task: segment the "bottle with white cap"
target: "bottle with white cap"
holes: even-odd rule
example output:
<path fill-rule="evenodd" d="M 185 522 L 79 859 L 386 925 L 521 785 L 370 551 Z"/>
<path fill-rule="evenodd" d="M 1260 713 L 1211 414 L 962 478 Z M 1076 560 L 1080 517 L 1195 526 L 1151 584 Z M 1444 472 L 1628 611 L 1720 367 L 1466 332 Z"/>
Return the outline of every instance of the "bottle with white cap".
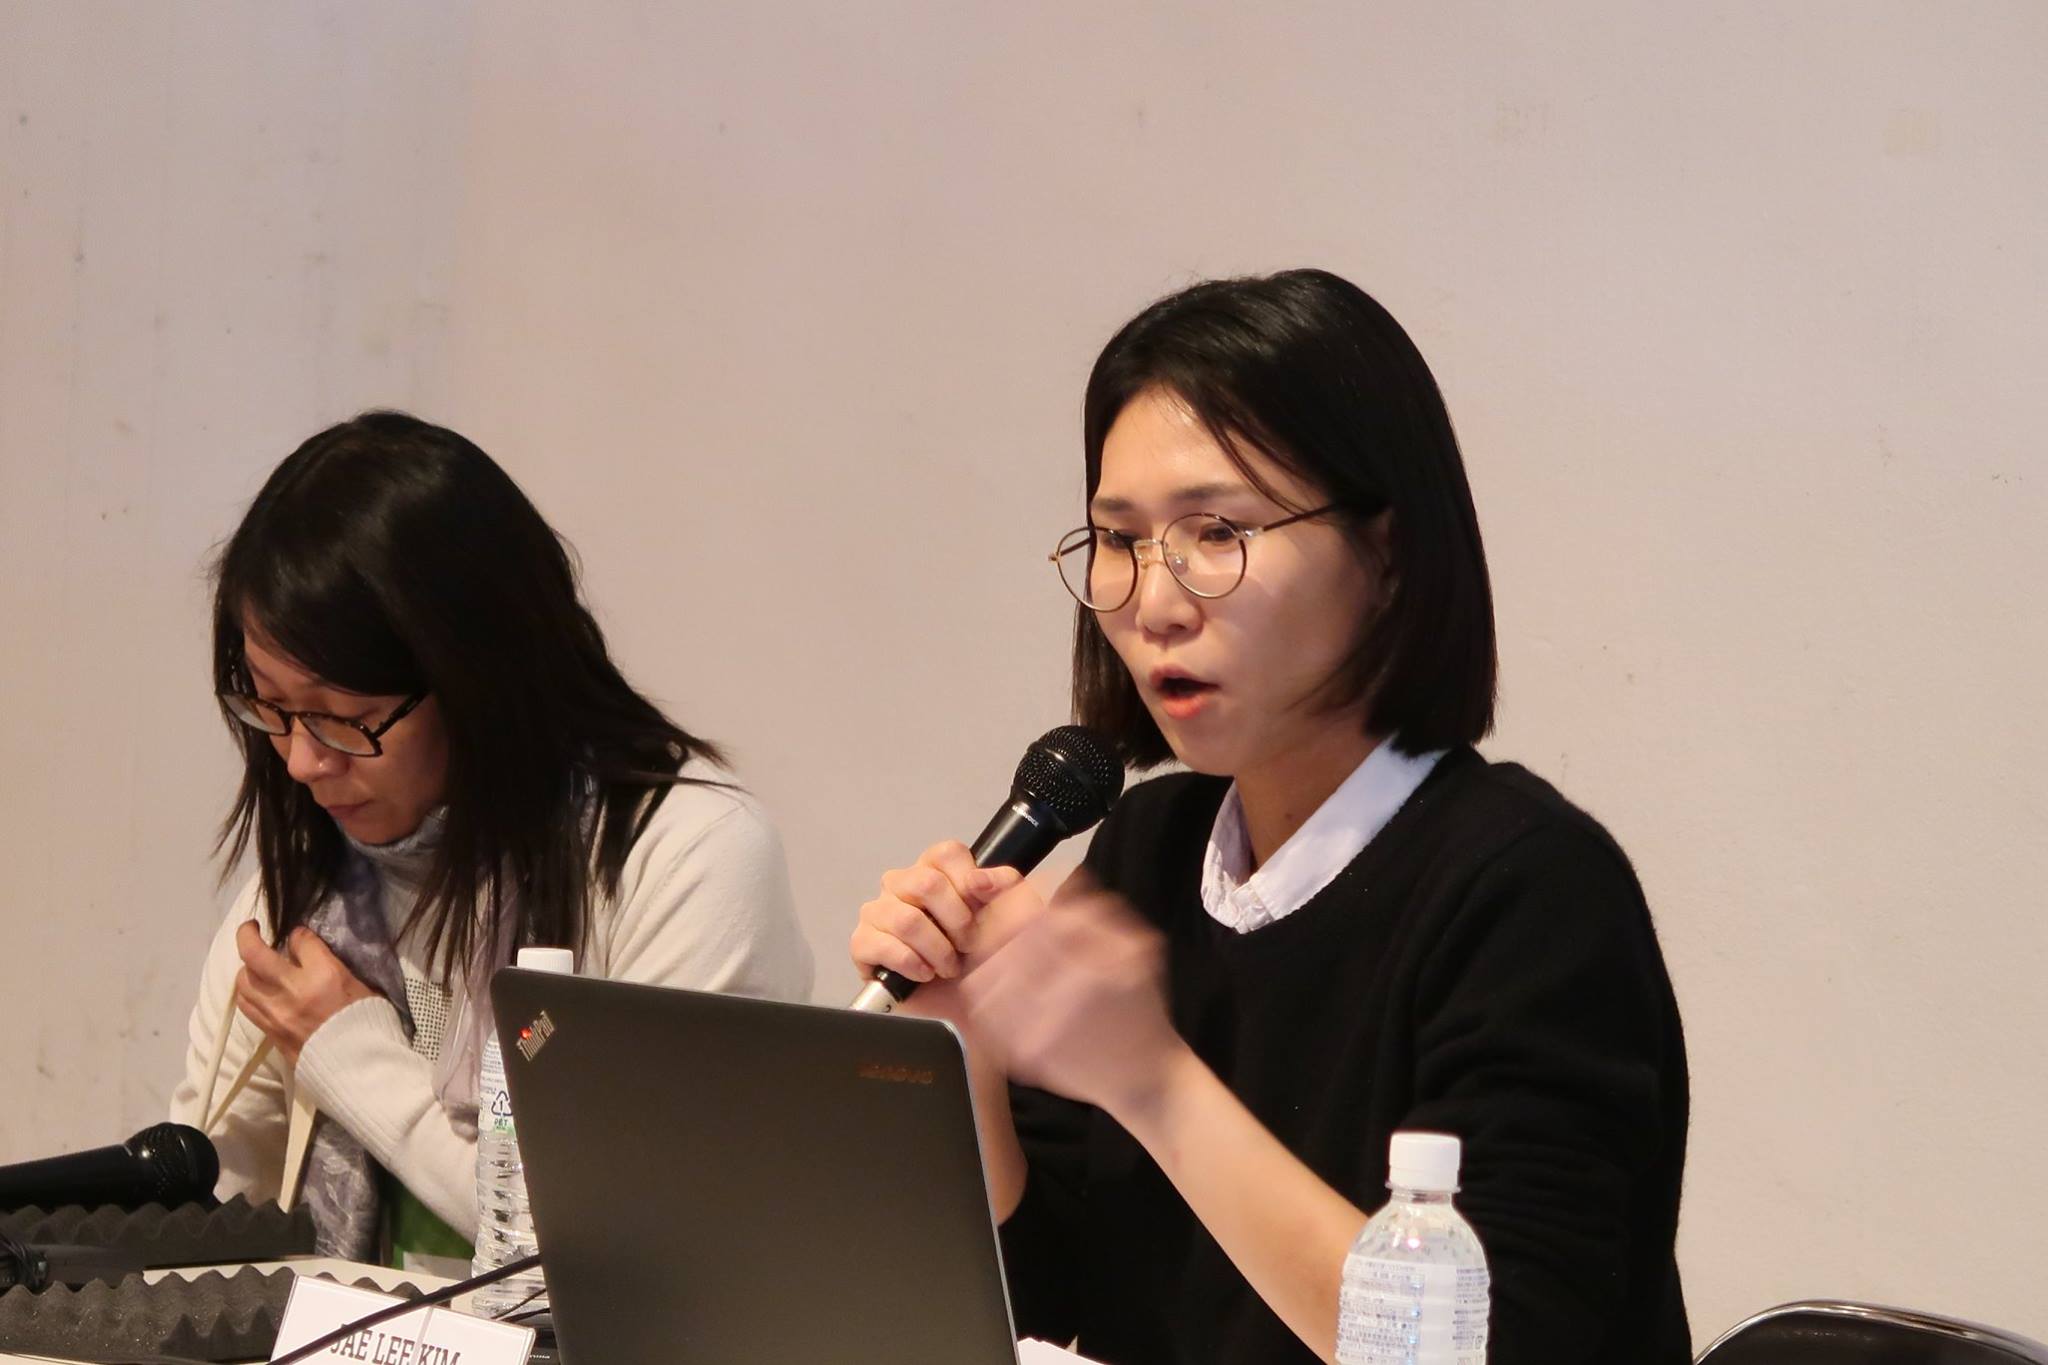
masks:
<path fill-rule="evenodd" d="M 1390 1139 L 1390 1201 L 1367 1222 L 1346 1259 L 1340 1291 L 1336 1357 L 1341 1365 L 1485 1365 L 1490 1286 L 1484 1251 L 1472 1227 L 1452 1205 L 1461 1159 L 1460 1139 L 1446 1134 L 1401 1132 Z"/>
<path fill-rule="evenodd" d="M 526 1189 L 502 1052 L 495 1028 L 485 1029 L 479 1087 L 477 1185 L 478 1221 L 471 1274 L 480 1274 L 538 1250 Z M 535 1268 L 478 1289 L 471 1298 L 471 1311 L 479 1316 L 496 1317 L 516 1310 L 523 1322 L 549 1308 L 543 1274 Z M 524 969 L 573 975 L 574 954 L 566 948 L 529 947 L 518 950 L 516 965 Z"/>

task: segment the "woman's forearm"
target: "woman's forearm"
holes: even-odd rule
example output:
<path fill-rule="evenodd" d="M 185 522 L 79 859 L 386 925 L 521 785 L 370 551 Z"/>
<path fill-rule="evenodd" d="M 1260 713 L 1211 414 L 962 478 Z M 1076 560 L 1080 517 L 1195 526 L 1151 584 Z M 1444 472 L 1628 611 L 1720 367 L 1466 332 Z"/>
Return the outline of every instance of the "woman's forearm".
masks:
<path fill-rule="evenodd" d="M 1325 1361 L 1333 1361 L 1342 1263 L 1367 1216 L 1288 1151 L 1190 1050 L 1183 1047 L 1171 1053 L 1154 1086 L 1111 1113 L 1144 1146 L 1253 1289 L 1300 1338 Z"/>
<path fill-rule="evenodd" d="M 991 1209 L 996 1222 L 1002 1223 L 1014 1212 L 1022 1198 L 1026 1177 L 1026 1161 L 1015 1127 L 1009 1099 L 1009 1080 L 1004 1071 L 969 1047 L 968 1052 L 969 1071 L 975 1116 Z"/>

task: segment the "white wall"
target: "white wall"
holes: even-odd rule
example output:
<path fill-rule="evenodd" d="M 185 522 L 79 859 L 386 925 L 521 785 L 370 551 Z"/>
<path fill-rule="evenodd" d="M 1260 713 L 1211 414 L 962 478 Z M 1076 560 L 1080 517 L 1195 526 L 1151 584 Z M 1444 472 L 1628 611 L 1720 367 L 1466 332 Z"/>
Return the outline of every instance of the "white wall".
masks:
<path fill-rule="evenodd" d="M 879 869 L 984 817 L 1025 740 L 1061 718 L 1067 614 L 1042 552 L 1078 516 L 1077 399 L 1093 351 L 1144 300 L 1199 275 L 1319 262 L 1361 281 L 1406 321 L 1439 371 L 1465 442 L 1499 591 L 1506 707 L 1492 754 L 1528 761 L 1605 819 L 1632 852 L 1652 897 L 1690 1032 L 1696 1118 L 1681 1247 L 1699 1341 L 1764 1303 L 1819 1292 L 1907 1302 L 2048 1335 L 2038 1238 L 2048 1201 L 2036 1135 L 2048 1126 L 2048 931 L 2041 926 L 2048 726 L 2039 715 L 2048 399 L 2035 376 L 2048 338 L 2048 11 L 2029 3 L 1289 6 L 833 4 L 694 7 L 609 0 L 578 5 L 0 5 L 0 823 L 3 1001 L 35 1043 L 0 1054 L 0 1160 L 111 1139 L 154 1114 L 174 1077 L 187 994 L 218 898 L 204 854 L 233 775 L 205 694 L 202 561 L 268 468 L 315 427 L 370 403 L 406 404 L 467 431 L 508 466 L 584 553 L 589 589 L 631 675 L 735 753 L 782 823 L 829 1000 L 850 988 L 842 937 Z"/>
<path fill-rule="evenodd" d="M 209 694 L 204 562 L 273 464 L 319 424 L 374 402 L 431 405 L 446 362 L 468 35 L 460 7 L 10 3 L 0 4 L 0 652 L 0 917 L 0 1010 L 10 1021 L 0 1069 L 0 1159 L 113 1140 L 162 1108 L 178 1062 L 199 952 L 224 903 L 206 856 L 236 777 Z"/>

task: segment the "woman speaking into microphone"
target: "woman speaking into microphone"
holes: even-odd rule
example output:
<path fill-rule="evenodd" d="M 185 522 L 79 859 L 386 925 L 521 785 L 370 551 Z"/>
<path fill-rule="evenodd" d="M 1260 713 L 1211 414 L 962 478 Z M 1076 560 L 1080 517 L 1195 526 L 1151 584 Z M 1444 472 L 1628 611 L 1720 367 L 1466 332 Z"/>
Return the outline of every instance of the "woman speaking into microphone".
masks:
<path fill-rule="evenodd" d="M 243 758 L 242 784 L 222 836 L 232 868 L 246 850 L 257 864 L 207 954 L 173 1118 L 208 1129 L 221 1156 L 220 1193 L 290 1199 L 302 1186 L 325 1252 L 365 1261 L 389 1254 L 466 1264 L 476 1227 L 477 1095 L 489 976 L 525 945 L 570 947 L 584 974 L 791 999 L 806 997 L 812 976 L 776 834 L 707 742 L 678 725 L 622 678 L 579 591 L 569 550 L 503 469 L 463 436 L 396 412 L 370 413 L 312 436 L 271 474 L 215 563 L 213 689 Z"/>
<path fill-rule="evenodd" d="M 1496 658 L 1491 589 L 1467 476 L 1437 384 L 1408 335 L 1372 298 L 1333 274 L 1307 270 L 1198 285 L 1153 304 L 1116 333 L 1094 365 L 1084 402 L 1085 523 L 1059 539 L 1053 558 L 1077 604 L 1074 711 L 1139 769 L 1177 758 L 1188 770 L 1136 786 L 1101 826 L 1082 869 L 1050 899 L 949 843 L 886 875 L 850 940 L 854 962 L 923 983 L 904 1008 L 954 1020 L 969 1043 L 985 1157 L 1019 1329 L 1116 1365 L 1333 1359 L 1342 1261 L 1369 1213 L 1385 1201 L 1389 1136 L 1402 1128 L 1449 1132 L 1463 1140 L 1460 1206 L 1477 1230 L 1492 1269 L 1492 1364 L 1679 1365 L 1691 1357 L 1674 1249 L 1689 1100 L 1680 1022 L 1649 914 L 1629 861 L 1600 826 L 1533 773 L 1474 752 L 1493 722 Z"/>

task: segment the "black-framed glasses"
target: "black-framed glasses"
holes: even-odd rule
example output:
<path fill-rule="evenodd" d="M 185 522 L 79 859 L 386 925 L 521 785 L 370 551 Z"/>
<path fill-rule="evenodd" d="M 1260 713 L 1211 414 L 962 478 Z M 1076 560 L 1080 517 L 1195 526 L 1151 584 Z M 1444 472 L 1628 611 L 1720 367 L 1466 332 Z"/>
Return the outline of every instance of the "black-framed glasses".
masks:
<path fill-rule="evenodd" d="M 1135 593 L 1140 567 L 1140 551 L 1149 547 L 1181 586 L 1194 596 L 1210 600 L 1227 596 L 1242 583 L 1246 569 L 1248 543 L 1256 536 L 1335 511 L 1337 504 L 1329 504 L 1261 525 L 1245 525 L 1213 513 L 1189 513 L 1170 522 L 1157 537 L 1136 537 L 1094 525 L 1079 527 L 1063 535 L 1050 556 L 1068 592 L 1084 607 L 1103 613 L 1119 610 Z"/>
<path fill-rule="evenodd" d="M 376 727 L 327 713 L 289 710 L 252 695 L 235 692 L 219 692 L 218 698 L 231 715 L 247 727 L 269 736 L 285 736 L 295 720 L 312 739 L 328 748 L 353 757 L 376 757 L 382 754 L 381 737 L 425 700 L 429 692 L 421 691 L 406 698 Z"/>

